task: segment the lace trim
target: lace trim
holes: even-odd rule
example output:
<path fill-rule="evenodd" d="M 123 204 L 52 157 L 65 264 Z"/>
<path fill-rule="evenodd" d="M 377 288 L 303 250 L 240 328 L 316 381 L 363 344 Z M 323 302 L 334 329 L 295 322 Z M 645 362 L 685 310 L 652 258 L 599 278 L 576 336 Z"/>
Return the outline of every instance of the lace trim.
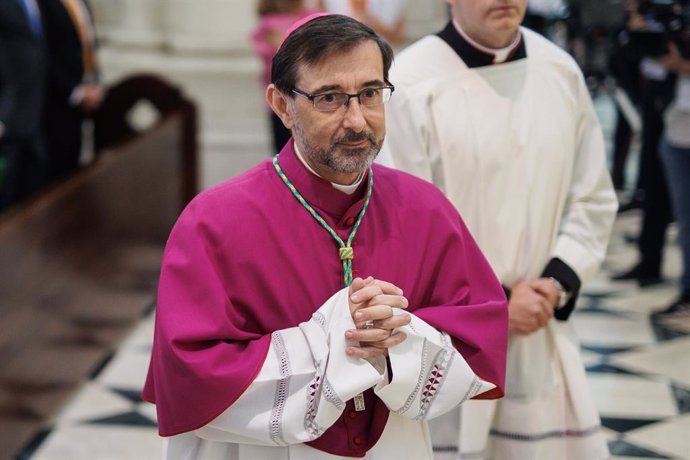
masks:
<path fill-rule="evenodd" d="M 335 406 L 339 411 L 343 411 L 345 408 L 345 402 L 336 394 L 331 385 L 328 379 L 325 376 L 323 380 L 323 385 L 322 389 L 325 399 Z"/>
<path fill-rule="evenodd" d="M 453 350 L 447 348 L 450 342 L 446 334 L 441 333 L 441 340 L 444 347 L 437 355 L 433 365 L 427 375 L 426 382 L 421 396 L 420 405 L 420 412 L 414 419 L 419 420 L 424 419 L 442 387 L 446 379 L 448 369 L 452 363 L 455 354 Z"/>
<path fill-rule="evenodd" d="M 321 312 L 317 311 L 313 313 L 312 317 L 321 327 L 324 333 L 327 333 L 327 322 L 325 317 Z"/>
<path fill-rule="evenodd" d="M 270 436 L 274 443 L 281 446 L 286 446 L 289 444 L 285 441 L 282 430 L 282 419 L 289 388 L 289 383 L 292 373 L 288 354 L 282 336 L 279 332 L 272 333 L 272 344 L 279 361 L 280 369 L 281 379 L 277 381 L 274 400 L 274 404 L 269 423 L 269 428 Z"/>
<path fill-rule="evenodd" d="M 423 343 L 421 361 L 420 371 L 418 376 L 418 380 L 413 390 L 408 397 L 404 405 L 399 409 L 392 411 L 397 414 L 401 415 L 409 410 L 413 403 L 417 395 L 422 387 L 427 371 L 429 350 L 428 341 L 425 339 Z"/>
<path fill-rule="evenodd" d="M 452 346 L 452 343 L 447 333 L 441 332 L 440 334 L 440 338 L 442 347 L 447 349 Z"/>
<path fill-rule="evenodd" d="M 326 427 L 321 427 L 315 420 L 318 409 L 318 405 L 321 397 L 335 406 L 337 410 L 342 412 L 345 408 L 345 404 L 339 396 L 334 391 L 328 379 L 324 376 L 317 375 L 308 386 L 307 393 L 307 407 L 304 426 L 311 440 L 320 437 L 326 431 Z"/>
<path fill-rule="evenodd" d="M 320 426 L 315 420 L 318 408 L 318 401 L 321 390 L 320 382 L 321 378 L 318 374 L 307 387 L 307 407 L 304 425 L 310 440 L 316 439 L 322 435 L 326 428 Z"/>
<path fill-rule="evenodd" d="M 492 429 L 489 435 L 513 440 L 535 442 L 550 438 L 577 437 L 585 437 L 593 435 L 599 432 L 601 429 L 601 425 L 597 425 L 581 430 L 571 429 L 557 430 L 536 434 L 528 434 L 504 432 Z"/>
<path fill-rule="evenodd" d="M 469 399 L 470 399 L 476 395 L 481 387 L 481 383 L 478 377 L 475 375 L 472 382 L 467 391 L 463 397 L 461 401 L 461 403 Z"/>

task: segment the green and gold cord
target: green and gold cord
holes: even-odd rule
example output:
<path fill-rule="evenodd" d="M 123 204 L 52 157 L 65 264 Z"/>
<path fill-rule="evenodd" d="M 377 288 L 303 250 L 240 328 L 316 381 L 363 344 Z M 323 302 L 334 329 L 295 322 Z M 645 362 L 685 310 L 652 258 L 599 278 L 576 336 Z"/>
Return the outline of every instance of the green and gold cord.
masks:
<path fill-rule="evenodd" d="M 369 204 L 373 189 L 373 170 L 369 166 L 369 179 L 367 192 L 364 204 L 350 233 L 346 243 L 339 236 L 319 214 L 312 207 L 299 192 L 290 181 L 280 167 L 278 161 L 279 156 L 277 153 L 273 158 L 273 165 L 279 176 L 295 197 L 319 224 L 332 236 L 339 246 L 339 257 L 343 264 L 344 282 L 345 286 L 349 286 L 352 282 L 352 260 L 354 257 L 354 251 L 351 245 L 354 239 L 356 233 L 362 221 Z"/>

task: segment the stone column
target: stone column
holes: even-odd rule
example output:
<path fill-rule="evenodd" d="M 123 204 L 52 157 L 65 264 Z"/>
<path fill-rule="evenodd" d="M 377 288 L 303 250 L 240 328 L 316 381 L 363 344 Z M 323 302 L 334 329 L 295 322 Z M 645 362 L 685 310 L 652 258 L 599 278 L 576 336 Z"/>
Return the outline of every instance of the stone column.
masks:
<path fill-rule="evenodd" d="M 165 41 L 171 50 L 188 51 L 214 51 L 245 55 L 250 53 L 249 36 L 256 23 L 254 2 L 245 0 L 168 0 L 166 23 L 167 34 Z"/>
<path fill-rule="evenodd" d="M 135 47 L 158 48 L 164 45 L 165 35 L 165 17 L 170 3 L 166 0 L 89 0 L 92 7 L 98 34 L 102 41 L 115 45 L 123 45 L 129 47 Z"/>
<path fill-rule="evenodd" d="M 244 57 L 250 54 L 249 36 L 256 23 L 255 2 L 244 0 L 90 0 L 101 39 L 115 45 L 123 45 L 129 47 L 164 48 L 174 51 L 203 52 L 216 52 Z M 447 20 L 447 4 L 441 0 L 425 1 L 408 0 L 406 13 L 408 41 L 412 41 L 440 29 Z"/>
<path fill-rule="evenodd" d="M 428 34 L 437 32 L 448 22 L 447 4 L 445 1 L 439 0 L 424 1 L 408 0 L 406 15 L 406 37 L 410 43 Z"/>

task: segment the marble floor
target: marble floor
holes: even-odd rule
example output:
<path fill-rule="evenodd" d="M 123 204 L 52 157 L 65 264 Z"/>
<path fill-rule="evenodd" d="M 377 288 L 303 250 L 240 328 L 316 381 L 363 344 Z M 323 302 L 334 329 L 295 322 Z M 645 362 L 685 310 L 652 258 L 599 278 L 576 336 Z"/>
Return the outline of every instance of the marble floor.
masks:
<path fill-rule="evenodd" d="M 680 271 L 680 259 L 673 229 L 669 233 L 664 270 L 666 283 L 643 289 L 632 284 L 609 282 L 610 274 L 629 267 L 636 261 L 631 237 L 637 234 L 640 216 L 633 211 L 619 216 L 603 269 L 597 279 L 586 287 L 572 321 L 580 338 L 589 380 L 614 459 L 690 459 L 690 319 L 662 320 L 650 314 L 670 302 L 676 294 L 674 282 Z M 145 460 L 160 458 L 161 442 L 157 435 L 155 408 L 139 399 L 149 358 L 153 326 L 153 306 L 131 334 L 107 360 L 46 429 L 26 447 L 16 460 Z M 235 67 L 217 63 L 198 76 L 199 58 L 185 58 L 184 62 L 170 61 L 163 56 L 137 56 L 121 59 L 116 52 L 105 49 L 106 75 L 114 79 L 152 63 L 162 69 L 199 101 L 202 109 L 202 183 L 205 188 L 246 168 L 264 155 L 268 147 L 267 128 L 260 103 L 260 90 L 255 78 L 258 68 L 253 60 Z M 601 99 L 597 105 L 606 132 L 611 133 L 611 103 Z M 455 458 L 451 446 L 438 446 L 438 460 Z"/>
<path fill-rule="evenodd" d="M 690 318 L 661 320 L 651 313 L 672 300 L 676 294 L 673 279 L 677 276 L 680 262 L 673 231 L 670 232 L 664 271 L 667 281 L 660 285 L 643 289 L 629 283 L 611 283 L 607 275 L 628 266 L 634 259 L 634 252 L 629 240 L 639 226 L 639 216 L 633 212 L 619 217 L 604 268 L 598 278 L 587 287 L 572 320 L 580 340 L 590 385 L 598 407 L 613 459 L 690 459 Z M 139 393 L 144 380 L 150 352 L 154 317 L 150 312 L 112 356 L 55 419 L 54 425 L 38 436 L 18 459 L 25 460 L 139 460 L 160 458 L 161 443 L 156 433 L 156 419 L 154 407 L 140 400 Z M 439 446 L 437 458 L 450 460 L 456 456 L 445 446 Z"/>

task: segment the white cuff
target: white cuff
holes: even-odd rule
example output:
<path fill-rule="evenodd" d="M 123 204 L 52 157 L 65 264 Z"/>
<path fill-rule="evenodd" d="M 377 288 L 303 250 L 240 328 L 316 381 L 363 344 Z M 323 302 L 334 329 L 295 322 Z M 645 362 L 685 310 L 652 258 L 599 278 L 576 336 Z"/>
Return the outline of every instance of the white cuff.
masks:
<path fill-rule="evenodd" d="M 492 383 L 483 381 L 474 373 L 460 353 L 455 350 L 448 335 L 437 330 L 416 316 L 412 315 L 412 321 L 409 325 L 399 329 L 407 334 L 406 340 L 389 350 L 389 356 L 392 372 L 392 379 L 390 383 L 380 383 L 375 389 L 376 393 L 392 411 L 406 418 L 418 419 L 430 419 L 447 412 L 466 400 L 495 387 Z"/>

